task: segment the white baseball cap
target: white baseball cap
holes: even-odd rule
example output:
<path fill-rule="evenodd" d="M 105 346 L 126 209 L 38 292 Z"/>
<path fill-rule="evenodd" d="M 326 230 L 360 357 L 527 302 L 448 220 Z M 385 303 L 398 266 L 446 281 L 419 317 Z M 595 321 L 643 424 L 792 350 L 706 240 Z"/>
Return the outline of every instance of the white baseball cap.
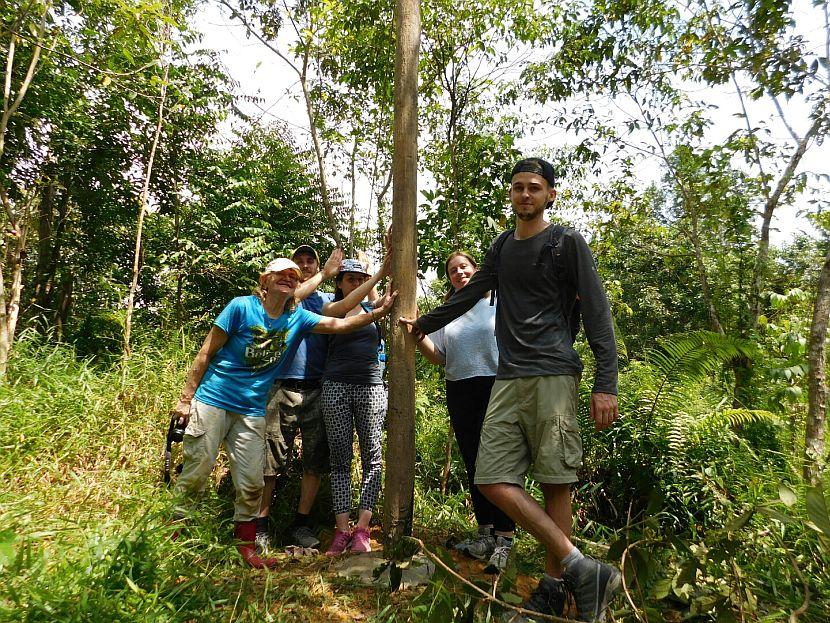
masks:
<path fill-rule="evenodd" d="M 287 258 L 278 258 L 269 262 L 263 271 L 262 275 L 279 272 L 290 269 L 296 273 L 298 279 L 302 279 L 302 274 L 300 268 L 291 260 Z"/>

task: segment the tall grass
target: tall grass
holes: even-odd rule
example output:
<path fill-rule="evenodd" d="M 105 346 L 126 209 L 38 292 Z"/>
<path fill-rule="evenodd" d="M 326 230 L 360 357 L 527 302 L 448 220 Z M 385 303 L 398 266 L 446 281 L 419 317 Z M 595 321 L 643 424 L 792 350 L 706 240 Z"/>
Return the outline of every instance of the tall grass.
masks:
<path fill-rule="evenodd" d="M 7 380 L 0 386 L 0 573 L 0 621 L 103 621 L 292 620 L 270 612 L 274 603 L 258 604 L 251 596 L 268 596 L 267 576 L 242 569 L 230 539 L 230 500 L 210 495 L 202 515 L 195 518 L 178 540 L 171 540 L 169 492 L 160 485 L 160 459 L 171 396 L 176 396 L 192 353 L 189 348 L 144 349 L 125 364 L 107 367 L 76 359 L 70 347 L 38 343 L 33 337 L 19 341 Z"/>

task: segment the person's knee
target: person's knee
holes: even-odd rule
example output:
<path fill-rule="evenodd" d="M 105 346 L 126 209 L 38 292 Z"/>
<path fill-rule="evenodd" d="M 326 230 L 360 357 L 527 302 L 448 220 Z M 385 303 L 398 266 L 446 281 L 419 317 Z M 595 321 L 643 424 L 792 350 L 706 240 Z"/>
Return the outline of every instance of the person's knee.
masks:
<path fill-rule="evenodd" d="M 503 483 L 489 483 L 487 484 L 480 484 L 476 485 L 481 493 L 490 501 L 496 505 L 508 495 L 511 485 Z"/>
<path fill-rule="evenodd" d="M 540 487 L 546 500 L 557 500 L 570 499 L 570 484 L 541 483 Z"/>

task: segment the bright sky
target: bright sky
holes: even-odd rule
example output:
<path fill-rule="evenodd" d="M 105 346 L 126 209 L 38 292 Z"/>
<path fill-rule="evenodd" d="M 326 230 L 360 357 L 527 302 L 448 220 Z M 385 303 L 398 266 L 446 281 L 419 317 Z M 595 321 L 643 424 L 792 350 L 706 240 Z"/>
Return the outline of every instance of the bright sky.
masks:
<path fill-rule="evenodd" d="M 237 83 L 236 94 L 246 96 L 237 103 L 247 114 L 265 121 L 280 121 L 288 126 L 301 146 L 310 146 L 307 118 L 297 77 L 291 68 L 256 39 L 246 37 L 245 28 L 231 18 L 227 10 L 216 2 L 204 3 L 195 25 L 204 35 L 202 47 L 219 51 L 229 74 Z M 694 86 L 698 91 L 691 94 L 693 98 L 717 106 L 711 113 L 715 122 L 711 130 L 713 142 L 721 140 L 745 122 L 734 115 L 741 110 L 734 89 L 728 85 L 715 89 Z M 798 231 L 814 231 L 802 214 L 812 208 L 808 203 L 809 197 L 803 196 L 796 205 L 779 208 L 772 235 L 774 243 L 789 239 Z M 797 0 L 795 13 L 798 23 L 815 24 L 814 28 L 802 33 L 818 55 L 824 55 L 824 35 L 823 16 L 806 0 Z M 772 103 L 747 102 L 751 122 L 756 125 L 763 119 L 773 119 L 771 138 L 777 142 L 792 142 L 789 132 L 779 120 Z M 574 139 L 557 128 L 525 137 L 521 146 L 529 155 L 543 146 L 572 143 Z M 799 169 L 821 174 L 830 172 L 830 144 L 811 146 Z M 804 108 L 800 109 L 793 103 L 781 102 L 796 134 L 803 135 L 810 122 Z M 652 160 L 638 167 L 638 177 L 643 184 L 658 180 L 662 173 L 658 163 Z M 329 181 L 348 195 L 352 184 L 345 178 L 334 173 Z M 362 184 L 356 193 L 359 206 L 366 204 L 369 196 L 368 184 Z M 627 113 L 624 102 L 617 113 L 622 116 Z M 279 45 L 281 50 L 288 50 L 287 41 Z M 531 113 L 544 115 L 544 108 Z M 825 183 L 826 195 L 830 195 L 830 187 Z M 421 185 L 429 185 L 429 179 L 423 179 Z"/>

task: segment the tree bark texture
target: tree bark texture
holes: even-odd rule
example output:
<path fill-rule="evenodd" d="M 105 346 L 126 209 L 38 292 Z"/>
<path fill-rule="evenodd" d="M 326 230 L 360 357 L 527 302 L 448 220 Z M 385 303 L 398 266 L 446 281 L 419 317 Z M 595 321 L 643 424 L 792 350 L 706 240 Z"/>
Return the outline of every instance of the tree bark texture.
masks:
<path fill-rule="evenodd" d="M 811 483 L 815 483 L 824 465 L 827 397 L 827 390 L 825 366 L 826 362 L 825 343 L 827 335 L 828 316 L 830 315 L 830 246 L 819 276 L 816 299 L 810 333 L 808 356 L 809 369 L 808 378 L 808 409 L 805 438 L 804 479 Z"/>
<path fill-rule="evenodd" d="M 395 250 L 393 265 L 393 285 L 399 293 L 392 318 L 401 316 L 414 317 L 417 313 L 416 285 L 417 267 L 416 221 L 417 217 L 418 66 L 421 24 L 419 0 L 396 0 L 396 21 L 395 103 L 393 173 L 393 242 Z M 414 425 L 415 403 L 415 344 L 407 338 L 399 324 L 393 320 L 391 331 L 390 387 L 386 462 L 387 470 L 384 498 L 386 544 L 391 547 L 404 536 L 411 534 L 413 513 L 415 449 Z"/>

